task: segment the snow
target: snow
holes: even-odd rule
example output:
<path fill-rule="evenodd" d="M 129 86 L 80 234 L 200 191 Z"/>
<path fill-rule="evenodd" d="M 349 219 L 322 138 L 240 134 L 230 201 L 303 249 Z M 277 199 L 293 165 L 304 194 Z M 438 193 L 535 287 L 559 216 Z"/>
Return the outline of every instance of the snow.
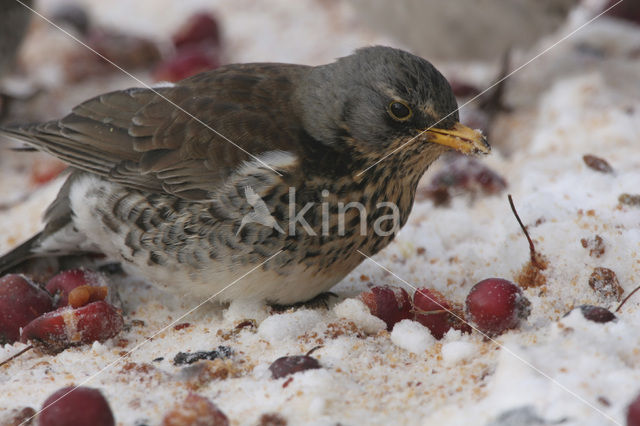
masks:
<path fill-rule="evenodd" d="M 458 340 L 445 343 L 442 347 L 441 351 L 444 362 L 448 365 L 454 365 L 469 360 L 476 353 L 476 346 L 472 343 Z"/>
<path fill-rule="evenodd" d="M 258 329 L 258 333 L 261 337 L 274 344 L 287 340 L 293 340 L 314 328 L 316 324 L 322 320 L 322 316 L 319 312 L 310 310 L 299 310 L 291 313 L 277 314 L 272 315 L 264 320 L 260 325 Z"/>
<path fill-rule="evenodd" d="M 361 300 L 350 298 L 338 303 L 333 309 L 334 313 L 339 317 L 353 322 L 361 330 L 368 334 L 376 334 L 381 331 L 386 329 L 386 323 L 382 320 L 372 315 L 366 305 Z"/>
<path fill-rule="evenodd" d="M 431 334 L 428 329 L 417 322 L 406 319 L 395 324 L 390 337 L 392 342 L 396 345 L 406 350 L 415 354 L 420 354 L 424 352 L 435 343 L 435 339 Z"/>

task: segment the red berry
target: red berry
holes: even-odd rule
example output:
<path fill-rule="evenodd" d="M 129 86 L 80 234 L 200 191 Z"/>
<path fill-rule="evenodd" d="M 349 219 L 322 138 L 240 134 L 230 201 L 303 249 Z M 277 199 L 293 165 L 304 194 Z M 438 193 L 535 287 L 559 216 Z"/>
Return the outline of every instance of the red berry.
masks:
<path fill-rule="evenodd" d="M 158 81 L 168 81 L 173 82 L 178 81 L 204 71 L 210 70 L 220 67 L 220 62 L 217 51 L 204 50 L 198 47 L 193 47 L 178 51 L 175 56 L 160 64 L 154 72 L 154 78 Z"/>
<path fill-rule="evenodd" d="M 100 426 L 111 426 L 115 425 L 114 417 L 107 401 L 99 390 L 87 387 L 79 387 L 75 389 L 71 386 L 60 389 L 47 398 L 43 405 L 42 411 L 38 414 L 38 424 L 41 426 L 81 426 L 85 425 Z"/>
<path fill-rule="evenodd" d="M 78 287 L 86 285 L 96 286 L 100 286 L 104 284 L 102 277 L 94 271 L 82 269 L 73 269 L 60 272 L 50 279 L 47 283 L 45 287 L 48 292 L 59 297 L 57 307 L 68 306 L 68 298 L 71 291 Z"/>
<path fill-rule="evenodd" d="M 14 342 L 20 338 L 20 328 L 25 326 L 35 318 L 53 309 L 52 300 L 48 293 L 29 281 L 23 276 L 15 274 L 8 274 L 0 279 L 0 345 Z"/>
<path fill-rule="evenodd" d="M 387 330 L 391 331 L 395 324 L 403 320 L 412 318 L 411 305 L 410 299 L 408 294 L 403 288 L 391 286 L 375 286 L 368 292 L 361 293 L 359 297 L 369 308 L 371 314 L 383 320 L 387 325 Z"/>
<path fill-rule="evenodd" d="M 66 307 L 44 314 L 30 322 L 22 331 L 21 342 L 30 342 L 44 352 L 54 354 L 74 345 L 88 344 L 96 341 L 103 342 L 119 333 L 123 327 L 123 319 L 121 313 L 109 304 L 103 301 L 97 301 L 76 309 Z"/>
<path fill-rule="evenodd" d="M 530 302 L 523 294 L 520 288 L 508 280 L 497 278 L 490 278 L 479 282 L 470 291 L 466 299 L 466 310 L 470 319 L 475 323 L 479 330 L 489 335 L 498 335 L 506 330 L 517 327 L 521 321 L 527 318 L 530 313 Z"/>
<path fill-rule="evenodd" d="M 480 93 L 480 89 L 476 86 L 472 84 L 458 79 L 452 78 L 448 78 L 451 88 L 455 96 L 459 98 L 466 98 L 478 95 Z"/>
<path fill-rule="evenodd" d="M 414 319 L 429 329 L 432 335 L 439 340 L 452 328 L 469 333 L 471 332 L 471 328 L 464 320 L 462 310 L 453 306 L 441 293 L 433 289 L 423 288 L 417 290 L 414 294 L 413 300 L 414 312 Z"/>
<path fill-rule="evenodd" d="M 287 356 L 279 358 L 270 365 L 269 369 L 272 375 L 272 378 L 277 379 L 302 371 L 321 368 L 321 366 L 317 359 L 307 355 L 296 355 L 294 356 Z"/>
<path fill-rule="evenodd" d="M 196 426 L 200 425 L 221 426 L 228 426 L 229 422 L 227 417 L 223 412 L 218 409 L 216 405 L 204 397 L 196 394 L 190 393 L 182 403 L 165 415 L 162 422 L 162 426 L 184 426 L 191 425 Z"/>
<path fill-rule="evenodd" d="M 427 198 L 433 200 L 434 204 L 439 205 L 447 204 L 454 195 L 465 193 L 469 194 L 472 198 L 482 195 L 492 195 L 501 193 L 507 186 L 506 180 L 501 176 L 476 159 L 460 156 L 453 159 L 444 170 L 434 175 L 429 185 L 423 189 L 417 196 L 422 199 Z"/>
<path fill-rule="evenodd" d="M 68 167 L 68 164 L 54 158 L 49 158 L 45 159 L 39 159 L 34 162 L 32 167 L 30 179 L 33 185 L 42 185 L 54 179 L 63 171 Z"/>
<path fill-rule="evenodd" d="M 640 395 L 638 395 L 629 405 L 627 409 L 627 414 L 626 421 L 627 426 L 640 426 Z"/>
<path fill-rule="evenodd" d="M 217 47 L 220 45 L 220 35 L 218 23 L 214 17 L 208 13 L 202 12 L 191 16 L 187 22 L 183 25 L 173 37 L 174 46 L 179 49 L 184 46 L 189 45 L 204 43 Z"/>

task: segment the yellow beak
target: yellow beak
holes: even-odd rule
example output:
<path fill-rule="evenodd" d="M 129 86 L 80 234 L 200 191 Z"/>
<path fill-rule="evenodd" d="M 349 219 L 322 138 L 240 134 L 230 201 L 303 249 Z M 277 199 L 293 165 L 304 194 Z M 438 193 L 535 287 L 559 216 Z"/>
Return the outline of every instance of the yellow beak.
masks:
<path fill-rule="evenodd" d="M 430 137 L 428 141 L 446 146 L 454 149 L 464 154 L 477 154 L 481 153 L 486 154 L 490 153 L 491 149 L 485 137 L 480 131 L 472 129 L 457 122 L 452 129 L 430 128 L 425 131 Z"/>

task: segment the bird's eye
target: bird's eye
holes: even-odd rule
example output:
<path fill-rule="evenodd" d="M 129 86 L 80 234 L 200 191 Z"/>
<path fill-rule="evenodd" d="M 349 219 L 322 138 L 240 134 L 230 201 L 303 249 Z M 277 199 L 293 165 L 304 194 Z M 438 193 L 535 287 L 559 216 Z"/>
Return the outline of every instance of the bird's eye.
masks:
<path fill-rule="evenodd" d="M 409 106 L 405 103 L 401 101 L 392 101 L 389 105 L 387 109 L 389 114 L 394 120 L 399 121 L 406 121 L 412 116 L 412 112 Z"/>

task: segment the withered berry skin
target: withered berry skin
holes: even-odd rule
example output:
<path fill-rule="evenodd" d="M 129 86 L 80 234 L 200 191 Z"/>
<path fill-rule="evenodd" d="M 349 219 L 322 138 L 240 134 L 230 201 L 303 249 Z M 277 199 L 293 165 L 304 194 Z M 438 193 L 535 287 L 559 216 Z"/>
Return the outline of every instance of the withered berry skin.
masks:
<path fill-rule="evenodd" d="M 529 316 L 531 310 L 529 300 L 523 294 L 520 288 L 508 280 L 497 278 L 490 278 L 478 282 L 471 290 L 466 299 L 466 311 L 470 319 L 480 331 L 490 336 L 498 335 L 509 329 L 515 328 Z"/>
<path fill-rule="evenodd" d="M 52 394 L 43 404 L 42 410 L 38 416 L 38 426 L 114 426 L 115 422 L 113 414 L 107 401 L 99 390 L 87 387 L 79 387 L 74 390 L 74 387 L 71 386 L 62 388 Z"/>
<path fill-rule="evenodd" d="M 591 169 L 601 173 L 613 173 L 614 171 L 610 164 L 604 159 L 590 154 L 587 154 L 583 156 L 584 163 Z"/>
<path fill-rule="evenodd" d="M 91 343 L 95 341 L 103 342 L 116 335 L 122 330 L 124 323 L 121 313 L 111 305 L 103 301 L 97 301 L 76 309 L 69 307 L 62 308 L 42 315 L 32 321 L 22 330 L 21 341 L 25 343 L 29 342 L 45 353 L 54 354 L 62 351 L 71 346 Z"/>
<path fill-rule="evenodd" d="M 22 275 L 13 274 L 9 274 L 0 278 L 0 345 L 13 343 L 19 339 L 20 335 L 20 328 L 25 326 L 35 318 L 53 309 L 52 299 L 49 294 L 32 283 Z"/>
<path fill-rule="evenodd" d="M 50 294 L 54 295 L 58 294 L 59 299 L 56 307 L 68 306 L 68 296 L 71 291 L 77 287 L 85 285 L 100 285 L 102 281 L 99 275 L 94 271 L 82 269 L 70 269 L 72 270 L 61 271 L 50 279 L 47 283 L 45 288 Z"/>
<path fill-rule="evenodd" d="M 183 402 L 176 407 L 164 416 L 161 426 L 229 426 L 229 421 L 226 415 L 213 403 L 204 397 L 193 393 L 190 393 Z"/>
<path fill-rule="evenodd" d="M 476 159 L 460 156 L 451 161 L 446 168 L 433 176 L 429 185 L 420 191 L 417 195 L 418 199 L 430 199 L 438 206 L 447 205 L 453 196 L 460 193 L 465 193 L 474 198 L 481 195 L 494 195 L 499 194 L 508 187 L 506 180 L 501 176 Z"/>
<path fill-rule="evenodd" d="M 297 355 L 293 356 L 288 356 L 282 357 L 273 362 L 269 368 L 272 374 L 272 378 L 277 379 L 306 370 L 322 368 L 317 359 L 307 355 Z"/>
<path fill-rule="evenodd" d="M 363 292 L 358 296 L 367 306 L 370 310 L 371 314 L 381 319 L 386 323 L 388 331 L 391 331 L 396 323 L 406 319 L 412 319 L 412 307 L 410 298 L 408 294 L 403 288 L 391 286 L 376 286 L 371 288 L 371 292 Z"/>
<path fill-rule="evenodd" d="M 462 310 L 453 306 L 441 293 L 436 290 L 427 288 L 422 288 L 415 291 L 413 298 L 414 319 L 429 329 L 432 335 L 439 340 L 452 328 L 459 330 L 464 333 L 471 333 L 471 328 L 465 321 Z M 442 310 L 446 312 L 437 312 Z"/>

